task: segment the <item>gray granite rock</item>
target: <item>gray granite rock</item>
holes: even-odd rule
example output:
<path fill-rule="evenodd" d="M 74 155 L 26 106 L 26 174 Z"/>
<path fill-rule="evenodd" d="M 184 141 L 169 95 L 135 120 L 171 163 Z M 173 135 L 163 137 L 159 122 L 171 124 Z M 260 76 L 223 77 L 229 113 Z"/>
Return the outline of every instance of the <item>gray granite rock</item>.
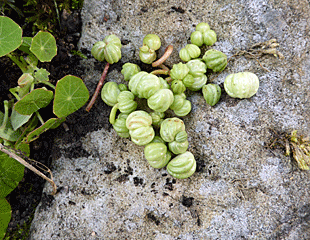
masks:
<path fill-rule="evenodd" d="M 243 71 L 252 71 L 260 78 L 260 87 L 257 94 L 248 100 L 233 99 L 224 93 L 219 103 L 213 107 L 207 106 L 200 92 L 188 94 L 193 107 L 191 112 L 184 120 L 190 143 L 189 149 L 195 156 L 198 168 L 196 173 L 188 179 L 180 180 L 171 178 L 165 169 L 157 170 L 150 167 L 143 156 L 143 147 L 134 145 L 130 140 L 119 138 L 111 127 L 105 127 L 87 134 L 79 140 L 81 157 L 69 157 L 66 153 L 76 142 L 58 145 L 58 157 L 54 159 L 52 169 L 56 184 L 63 188 L 49 201 L 42 201 L 37 209 L 31 228 L 31 239 L 241 239 L 310 239 L 310 173 L 299 170 L 295 162 L 289 157 L 284 156 L 283 150 L 267 148 L 275 132 L 288 132 L 297 129 L 303 135 L 310 135 L 310 69 L 309 46 L 310 7 L 307 0 L 277 0 L 176 1 L 84 0 L 82 37 L 79 46 L 90 51 L 93 44 L 111 33 L 118 35 L 123 43 L 121 64 L 127 62 L 138 62 L 138 49 L 145 35 L 151 33 L 159 34 L 163 45 L 159 52 L 159 57 L 163 54 L 165 47 L 172 43 L 175 50 L 167 62 L 169 67 L 179 62 L 178 51 L 187 44 L 191 33 L 199 22 L 208 22 L 219 36 L 214 48 L 222 51 L 230 57 L 238 51 L 247 49 L 254 44 L 276 38 L 280 45 L 278 49 L 284 56 L 283 61 L 271 55 L 262 56 L 259 60 L 264 69 L 253 59 L 242 57 L 232 58 L 226 70 L 217 76 L 211 75 L 213 82 L 222 84 L 228 74 Z M 88 67 L 83 78 L 91 90 L 95 88 L 100 72 L 93 69 L 94 59 L 83 61 Z M 123 82 L 118 68 L 109 72 L 108 81 Z M 50 186 L 46 184 L 45 193 L 51 192 Z"/>

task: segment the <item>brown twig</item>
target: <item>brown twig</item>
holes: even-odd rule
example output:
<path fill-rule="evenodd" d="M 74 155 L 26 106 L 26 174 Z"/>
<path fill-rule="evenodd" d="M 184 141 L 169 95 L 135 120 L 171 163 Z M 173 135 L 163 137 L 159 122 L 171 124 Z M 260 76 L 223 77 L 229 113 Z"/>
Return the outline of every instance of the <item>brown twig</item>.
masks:
<path fill-rule="evenodd" d="M 103 85 L 103 83 L 107 74 L 110 64 L 108 62 L 105 67 L 101 77 L 99 81 L 96 89 L 92 97 L 92 98 L 86 108 L 86 111 L 89 112 L 96 100 Z"/>
<path fill-rule="evenodd" d="M 53 189 L 52 195 L 55 195 L 56 193 L 57 188 L 55 183 L 53 180 L 52 172 L 48 169 L 48 171 L 47 171 L 51 176 L 51 178 L 46 177 L 46 176 L 30 164 L 28 163 L 23 159 L 14 153 L 8 150 L 0 143 L 0 151 L 9 155 L 9 157 L 13 158 L 26 167 L 38 175 L 46 180 L 52 185 Z"/>
<path fill-rule="evenodd" d="M 173 50 L 173 46 L 171 45 L 169 45 L 166 49 L 164 54 L 161 58 L 156 61 L 152 63 L 152 67 L 157 67 L 165 62 L 171 54 Z"/>
<path fill-rule="evenodd" d="M 153 71 L 152 70 L 151 74 L 156 75 L 169 75 L 169 70 L 159 69 L 157 69 Z"/>

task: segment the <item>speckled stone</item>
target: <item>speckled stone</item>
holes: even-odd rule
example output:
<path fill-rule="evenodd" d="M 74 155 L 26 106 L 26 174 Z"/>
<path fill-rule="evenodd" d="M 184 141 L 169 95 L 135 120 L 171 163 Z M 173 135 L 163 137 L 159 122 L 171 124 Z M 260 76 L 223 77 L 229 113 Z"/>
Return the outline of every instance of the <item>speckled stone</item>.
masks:
<path fill-rule="evenodd" d="M 232 99 L 224 91 L 219 103 L 212 107 L 206 104 L 200 92 L 186 94 L 192 103 L 192 112 L 184 119 L 189 142 L 189 151 L 193 153 L 197 162 L 197 171 L 190 179 L 178 180 L 168 175 L 166 169 L 152 169 L 143 156 L 143 147 L 134 145 L 129 139 L 120 139 L 112 128 L 89 132 L 81 141 L 81 151 L 87 151 L 87 156 L 76 158 L 64 157 L 71 144 L 60 146 L 60 158 L 54 159 L 52 169 L 56 184 L 63 187 L 51 202 L 42 201 L 37 209 L 31 228 L 31 239 L 226 239 L 310 239 L 310 173 L 299 170 L 296 164 L 280 150 L 268 149 L 274 131 L 290 133 L 294 129 L 305 135 L 310 135 L 310 69 L 309 44 L 310 8 L 307 0 L 278 0 L 176 1 L 85 0 L 82 15 L 83 27 L 79 47 L 89 51 L 94 43 L 110 34 L 118 35 L 123 43 L 121 64 L 128 62 L 139 63 L 138 54 L 144 35 L 151 33 L 159 34 L 163 44 L 157 55 L 161 56 L 168 45 L 173 45 L 175 50 L 166 63 L 170 67 L 179 62 L 178 51 L 187 44 L 191 33 L 199 22 L 207 22 L 218 35 L 218 40 L 213 47 L 222 51 L 230 57 L 240 50 L 244 50 L 256 43 L 276 38 L 280 45 L 278 49 L 284 56 L 283 61 L 271 55 L 262 56 L 259 60 L 264 69 L 253 59 L 242 57 L 232 58 L 224 71 L 220 75 L 208 74 L 209 80 L 222 85 L 226 75 L 246 70 L 254 73 L 260 78 L 260 87 L 256 95 L 249 99 Z M 91 76 L 101 74 L 92 68 L 93 59 L 83 61 L 90 66 L 83 78 L 93 90 L 97 80 Z M 119 69 L 115 69 L 107 75 L 109 81 L 123 82 Z M 51 192 L 50 186 L 46 185 L 45 192 Z"/>

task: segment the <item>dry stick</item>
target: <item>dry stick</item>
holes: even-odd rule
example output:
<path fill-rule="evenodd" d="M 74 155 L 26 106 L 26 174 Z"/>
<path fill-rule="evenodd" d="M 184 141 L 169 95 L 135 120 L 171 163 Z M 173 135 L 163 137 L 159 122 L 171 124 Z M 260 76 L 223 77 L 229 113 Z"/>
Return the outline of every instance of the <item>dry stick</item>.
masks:
<path fill-rule="evenodd" d="M 169 75 L 169 70 L 159 69 L 157 69 L 153 71 L 152 70 L 151 74 L 156 75 Z"/>
<path fill-rule="evenodd" d="M 91 100 L 87 106 L 86 109 L 87 112 L 89 112 L 96 100 L 97 96 L 98 96 L 101 89 L 103 85 L 103 83 L 107 74 L 110 64 L 108 62 L 105 67 L 101 77 L 99 81 L 96 89 L 93 95 Z"/>
<path fill-rule="evenodd" d="M 173 46 L 171 45 L 169 45 L 165 50 L 165 52 L 163 56 L 155 62 L 152 63 L 152 67 L 157 67 L 164 63 L 168 58 L 171 54 L 173 50 Z"/>
<path fill-rule="evenodd" d="M 49 169 L 48 172 L 50 173 L 51 177 L 51 178 L 46 177 L 44 174 L 39 171 L 34 167 L 28 163 L 23 159 L 14 153 L 8 150 L 0 143 L 0 150 L 8 155 L 9 155 L 9 157 L 13 158 L 26 167 L 37 174 L 38 175 L 48 181 L 52 185 L 53 189 L 52 195 L 55 195 L 57 190 L 56 184 L 54 183 L 52 173 Z"/>

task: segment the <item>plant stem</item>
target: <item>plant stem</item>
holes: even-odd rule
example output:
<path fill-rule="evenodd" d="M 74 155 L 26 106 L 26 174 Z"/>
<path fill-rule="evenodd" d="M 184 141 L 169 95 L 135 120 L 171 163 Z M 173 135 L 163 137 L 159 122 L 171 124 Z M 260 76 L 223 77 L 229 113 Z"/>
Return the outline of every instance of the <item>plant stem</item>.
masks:
<path fill-rule="evenodd" d="M 41 81 L 37 83 L 42 83 L 54 89 L 55 91 L 55 86 L 51 83 L 47 81 Z"/>
<path fill-rule="evenodd" d="M 115 104 L 111 110 L 109 118 L 109 122 L 112 124 L 115 124 L 115 119 L 118 108 L 118 104 L 119 103 Z"/>
<path fill-rule="evenodd" d="M 169 70 L 159 69 L 157 69 L 153 71 L 152 70 L 151 74 L 158 75 L 169 75 Z"/>
<path fill-rule="evenodd" d="M 164 55 L 159 59 L 155 62 L 152 63 L 152 67 L 156 67 L 164 63 L 168 58 L 171 54 L 173 50 L 173 46 L 171 45 L 169 45 L 166 49 Z"/>
<path fill-rule="evenodd" d="M 9 54 L 6 55 L 21 69 L 24 74 L 27 70 L 27 65 L 26 65 L 20 61 L 13 55 L 9 53 Z"/>
<path fill-rule="evenodd" d="M 56 194 L 57 187 L 54 181 L 53 180 L 52 172 L 49 169 L 48 173 L 49 172 L 51 176 L 51 178 L 46 177 L 46 176 L 30 164 L 28 163 L 23 159 L 14 153 L 8 150 L 0 143 L 0 151 L 9 155 L 9 157 L 13 158 L 26 167 L 37 174 L 41 177 L 48 181 L 52 185 L 53 189 L 52 195 Z"/>
<path fill-rule="evenodd" d="M 39 113 L 40 112 L 36 112 L 36 114 L 38 118 L 42 125 L 45 123 L 44 121 Z"/>
<path fill-rule="evenodd" d="M 91 100 L 87 106 L 86 109 L 87 112 L 89 112 L 96 100 L 97 96 L 98 96 L 101 89 L 103 85 L 103 83 L 107 74 L 110 64 L 108 62 L 105 67 L 101 77 L 99 81 L 96 89 L 93 95 Z"/>

